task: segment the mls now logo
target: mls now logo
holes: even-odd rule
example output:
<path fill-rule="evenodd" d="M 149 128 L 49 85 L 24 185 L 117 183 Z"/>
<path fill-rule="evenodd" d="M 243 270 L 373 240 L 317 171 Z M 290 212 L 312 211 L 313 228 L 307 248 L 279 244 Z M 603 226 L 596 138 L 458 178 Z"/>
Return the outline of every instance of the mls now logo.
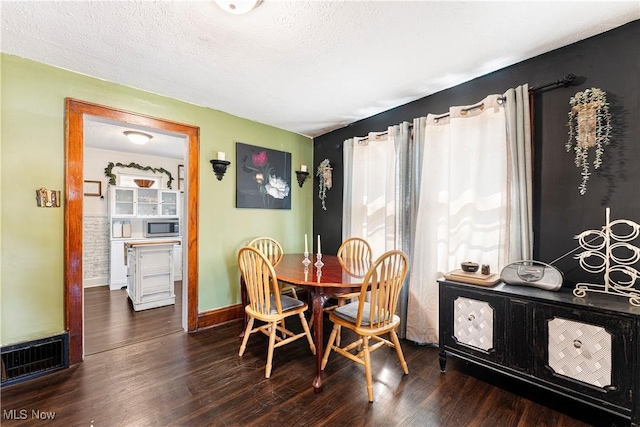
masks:
<path fill-rule="evenodd" d="M 44 420 L 53 420 L 57 414 L 55 412 L 51 412 L 38 410 L 33 410 L 29 413 L 26 409 L 12 409 L 10 410 L 3 410 L 3 419 L 8 420 L 25 420 L 29 418 L 33 419 Z"/>

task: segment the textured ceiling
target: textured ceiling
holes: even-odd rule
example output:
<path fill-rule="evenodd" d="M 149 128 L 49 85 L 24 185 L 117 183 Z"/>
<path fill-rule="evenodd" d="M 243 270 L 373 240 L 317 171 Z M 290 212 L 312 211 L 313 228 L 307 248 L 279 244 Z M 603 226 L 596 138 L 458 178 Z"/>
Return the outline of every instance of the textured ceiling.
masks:
<path fill-rule="evenodd" d="M 247 15 L 229 15 L 211 1 L 1 1 L 0 6 L 2 25 L 0 48 L 5 52 L 113 82 L 197 104 L 312 137 L 554 49 L 588 37 L 640 18 L 639 1 L 504 2 L 398 1 L 286 1 L 266 0 Z"/>

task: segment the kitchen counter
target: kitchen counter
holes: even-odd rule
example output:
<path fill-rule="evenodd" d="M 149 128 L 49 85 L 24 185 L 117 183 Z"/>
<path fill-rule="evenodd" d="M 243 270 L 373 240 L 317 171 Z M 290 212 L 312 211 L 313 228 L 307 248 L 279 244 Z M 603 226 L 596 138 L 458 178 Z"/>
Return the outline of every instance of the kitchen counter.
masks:
<path fill-rule="evenodd" d="M 139 234 L 134 234 L 134 237 L 112 239 L 110 246 L 110 269 L 109 286 L 110 290 L 119 290 L 128 287 L 128 261 L 127 259 L 129 250 L 138 245 L 159 244 L 172 244 L 177 254 L 176 259 L 177 266 L 174 267 L 178 273 L 177 280 L 181 280 L 182 273 L 182 236 L 171 236 L 147 238 L 143 237 Z"/>
<path fill-rule="evenodd" d="M 144 310 L 157 307 L 175 304 L 174 281 L 174 265 L 173 258 L 175 245 L 180 244 L 180 240 L 174 239 L 159 239 L 130 242 L 124 243 L 127 255 L 128 282 L 127 291 L 135 311 Z"/>

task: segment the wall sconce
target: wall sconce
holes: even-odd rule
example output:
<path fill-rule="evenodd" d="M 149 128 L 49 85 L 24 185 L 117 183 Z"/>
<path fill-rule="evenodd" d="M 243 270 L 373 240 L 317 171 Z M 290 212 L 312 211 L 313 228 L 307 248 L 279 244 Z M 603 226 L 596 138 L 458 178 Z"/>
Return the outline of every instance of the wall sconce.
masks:
<path fill-rule="evenodd" d="M 303 171 L 295 171 L 295 172 L 297 176 L 297 180 L 300 187 L 302 188 L 304 183 L 306 180 L 309 174 L 309 172 Z"/>
<path fill-rule="evenodd" d="M 227 168 L 230 164 L 230 162 L 229 161 L 214 159 L 209 161 L 211 162 L 215 174 L 218 180 L 222 180 Z"/>
<path fill-rule="evenodd" d="M 218 180 L 222 180 L 227 168 L 230 164 L 230 162 L 225 160 L 225 156 L 226 156 L 224 152 L 217 152 L 217 159 L 210 160 L 215 174 Z"/>
<path fill-rule="evenodd" d="M 309 174 L 307 169 L 307 165 L 301 165 L 300 171 L 296 171 L 297 179 L 298 183 L 301 189 Z"/>

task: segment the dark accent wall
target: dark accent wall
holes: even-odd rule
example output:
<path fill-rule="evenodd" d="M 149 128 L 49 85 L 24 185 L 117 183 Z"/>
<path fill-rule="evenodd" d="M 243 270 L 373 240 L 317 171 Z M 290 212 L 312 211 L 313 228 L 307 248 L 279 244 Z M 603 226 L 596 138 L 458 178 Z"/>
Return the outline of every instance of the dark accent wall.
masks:
<path fill-rule="evenodd" d="M 525 61 L 349 125 L 314 139 L 314 159 L 316 166 L 327 157 L 333 166 L 333 188 L 327 192 L 327 211 L 323 211 L 317 195 L 318 179 L 314 177 L 314 234 L 322 234 L 324 252 L 334 253 L 341 243 L 343 166 L 342 161 L 342 141 L 354 136 L 363 136 L 372 131 L 383 131 L 389 126 L 432 113 L 446 112 L 450 106 L 472 104 L 493 93 L 503 93 L 509 88 L 526 83 L 534 87 L 553 82 L 572 72 L 578 77 L 572 86 L 536 92 L 534 117 L 534 259 L 549 262 L 578 246 L 574 236 L 587 229 L 598 229 L 605 223 L 605 207 L 611 207 L 611 219 L 629 219 L 640 223 L 640 48 L 640 19 L 626 25 Z M 605 148 L 602 167 L 591 174 L 586 195 L 580 195 L 578 189 L 581 179 L 581 170 L 575 166 L 573 151 L 566 153 L 569 99 L 577 92 L 590 87 L 599 87 L 608 93 L 613 128 L 611 144 Z M 582 271 L 571 255 L 555 264 L 565 273 L 565 283 L 571 287 L 576 280 L 602 284 L 602 275 L 595 276 Z"/>

